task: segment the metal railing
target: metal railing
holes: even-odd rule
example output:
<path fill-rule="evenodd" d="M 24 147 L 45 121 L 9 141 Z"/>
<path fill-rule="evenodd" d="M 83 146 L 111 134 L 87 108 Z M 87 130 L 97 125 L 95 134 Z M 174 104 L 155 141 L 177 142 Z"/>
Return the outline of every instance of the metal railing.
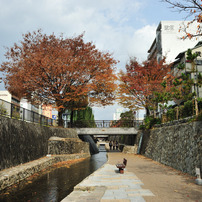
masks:
<path fill-rule="evenodd" d="M 7 102 L 8 101 L 2 100 L 0 98 L 0 116 L 3 116 L 8 117 L 14 119 L 16 119 L 28 122 L 38 123 L 42 125 L 51 126 L 53 126 L 53 119 L 47 117 L 38 113 L 24 108 L 19 106 L 19 105 Z"/>
<path fill-rule="evenodd" d="M 142 121 L 136 120 L 80 120 L 78 121 L 74 121 L 71 127 L 69 122 L 67 125 L 70 127 L 77 128 L 110 128 L 127 127 L 134 127 L 139 128 L 139 127 L 142 123 Z"/>

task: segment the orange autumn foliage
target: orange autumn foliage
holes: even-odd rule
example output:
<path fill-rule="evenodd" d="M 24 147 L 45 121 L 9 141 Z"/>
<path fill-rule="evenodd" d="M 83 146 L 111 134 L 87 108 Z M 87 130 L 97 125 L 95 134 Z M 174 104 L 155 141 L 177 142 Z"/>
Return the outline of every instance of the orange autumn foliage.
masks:
<path fill-rule="evenodd" d="M 60 113 L 65 109 L 76 110 L 85 107 L 89 104 L 92 105 L 105 105 L 112 104 L 115 98 L 114 91 L 117 88 L 115 82 L 117 78 L 115 74 L 115 66 L 117 62 L 115 61 L 110 53 L 99 51 L 92 42 L 84 42 L 83 34 L 72 38 L 57 37 L 53 34 L 50 35 L 42 34 L 41 30 L 36 31 L 36 32 L 24 34 L 22 40 L 19 45 L 15 44 L 13 47 L 9 48 L 5 54 L 7 61 L 2 63 L 0 70 L 6 74 L 5 84 L 9 92 L 19 97 L 19 98 L 24 97 L 33 103 L 40 104 L 55 104 Z"/>
<path fill-rule="evenodd" d="M 184 0 L 180 1 L 170 0 L 162 0 L 162 1 L 167 3 L 172 6 L 170 8 L 180 12 L 180 13 L 182 12 L 186 13 L 186 15 L 185 19 L 190 17 L 193 16 L 189 23 L 188 22 L 187 26 L 182 26 L 180 27 L 180 31 L 184 33 L 184 37 L 183 35 L 182 38 L 183 40 L 187 38 L 192 39 L 192 38 L 196 38 L 200 36 L 202 36 L 202 25 L 201 27 L 202 19 L 202 7 L 201 0 Z M 188 29 L 190 25 L 191 25 L 196 22 L 196 31 L 192 31 Z M 195 24 L 194 25 L 195 27 Z"/>
<path fill-rule="evenodd" d="M 132 110 L 135 110 L 152 107 L 154 103 L 151 99 L 153 92 L 162 92 L 163 90 L 162 82 L 166 80 L 167 84 L 168 84 L 166 88 L 169 88 L 169 83 L 171 79 L 170 70 L 170 65 L 165 65 L 165 58 L 158 63 L 155 59 L 151 60 L 145 61 L 141 64 L 137 62 L 136 58 L 131 58 L 129 64 L 126 65 L 126 72 L 121 71 L 119 76 L 120 82 L 118 93 L 118 100 L 121 105 Z"/>

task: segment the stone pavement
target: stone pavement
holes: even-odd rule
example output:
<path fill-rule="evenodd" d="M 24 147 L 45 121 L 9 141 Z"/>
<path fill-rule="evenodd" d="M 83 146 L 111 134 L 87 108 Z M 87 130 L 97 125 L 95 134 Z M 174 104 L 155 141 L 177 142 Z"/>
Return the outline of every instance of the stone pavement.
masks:
<path fill-rule="evenodd" d="M 194 177 L 185 174 L 172 168 L 166 166 L 140 155 L 139 155 L 110 152 L 108 154 L 108 162 L 102 167 L 96 171 L 77 185 L 72 193 L 62 200 L 62 202 L 75 202 L 86 201 L 99 202 L 97 201 L 106 202 L 140 202 L 144 201 L 149 202 L 192 202 L 202 202 L 202 186 L 196 185 L 195 182 Z M 122 161 L 124 157 L 128 160 L 124 174 L 118 173 L 118 169 L 116 168 L 115 164 Z"/>
<path fill-rule="evenodd" d="M 142 196 L 155 196 L 150 190 L 146 189 L 142 189 L 143 183 L 138 179 L 136 175 L 131 172 L 128 172 L 126 168 L 124 174 L 120 174 L 115 166 L 116 165 L 105 164 L 105 165 L 88 177 L 75 187 L 74 191 L 64 199 L 63 198 L 62 202 L 70 201 L 74 201 L 78 202 L 83 201 L 97 201 L 106 202 L 110 201 L 117 200 L 128 202 L 130 201 L 139 202 L 143 202 L 145 201 Z"/>

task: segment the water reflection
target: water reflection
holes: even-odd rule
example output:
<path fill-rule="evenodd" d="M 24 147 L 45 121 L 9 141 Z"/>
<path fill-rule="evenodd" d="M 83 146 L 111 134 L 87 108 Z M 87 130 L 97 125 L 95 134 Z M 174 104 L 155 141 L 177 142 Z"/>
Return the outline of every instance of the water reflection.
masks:
<path fill-rule="evenodd" d="M 77 164 L 73 165 L 69 168 L 63 167 L 55 170 L 42 176 L 36 180 L 32 183 L 28 185 L 23 189 L 17 192 L 13 193 L 9 195 L 5 198 L 0 198 L 0 201 L 16 201 L 20 202 L 25 201 L 33 202 L 37 201 L 52 202 L 60 201 L 73 191 L 74 186 L 80 182 L 86 177 L 99 168 L 107 161 L 107 157 L 106 152 L 101 152 L 94 155 L 90 158 Z"/>

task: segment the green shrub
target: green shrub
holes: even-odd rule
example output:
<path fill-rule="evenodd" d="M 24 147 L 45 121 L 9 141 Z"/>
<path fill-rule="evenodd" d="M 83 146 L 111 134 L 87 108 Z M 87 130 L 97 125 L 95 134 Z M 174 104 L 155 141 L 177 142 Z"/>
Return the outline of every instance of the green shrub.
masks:
<path fill-rule="evenodd" d="M 184 103 L 183 112 L 183 118 L 188 117 L 193 115 L 193 102 L 194 101 L 190 100 Z"/>
<path fill-rule="evenodd" d="M 146 126 L 145 128 L 145 125 L 140 125 L 139 128 L 139 130 L 145 130 Z"/>
<path fill-rule="evenodd" d="M 150 129 L 156 124 L 161 124 L 161 119 L 159 118 L 148 117 L 150 116 L 146 117 L 144 121 L 145 123 L 145 127 L 146 129 Z"/>
<path fill-rule="evenodd" d="M 197 117 L 196 116 L 196 121 L 202 121 L 202 113 L 201 111 Z"/>
<path fill-rule="evenodd" d="M 7 110 L 4 105 L 4 103 L 0 104 L 0 114 L 5 115 L 7 115 Z"/>
<path fill-rule="evenodd" d="M 198 98 L 197 101 L 198 99 L 198 105 L 199 111 L 202 111 L 202 98 Z"/>
<path fill-rule="evenodd" d="M 170 109 L 167 111 L 167 115 L 168 121 L 172 121 L 176 119 L 176 114 L 175 109 Z"/>

